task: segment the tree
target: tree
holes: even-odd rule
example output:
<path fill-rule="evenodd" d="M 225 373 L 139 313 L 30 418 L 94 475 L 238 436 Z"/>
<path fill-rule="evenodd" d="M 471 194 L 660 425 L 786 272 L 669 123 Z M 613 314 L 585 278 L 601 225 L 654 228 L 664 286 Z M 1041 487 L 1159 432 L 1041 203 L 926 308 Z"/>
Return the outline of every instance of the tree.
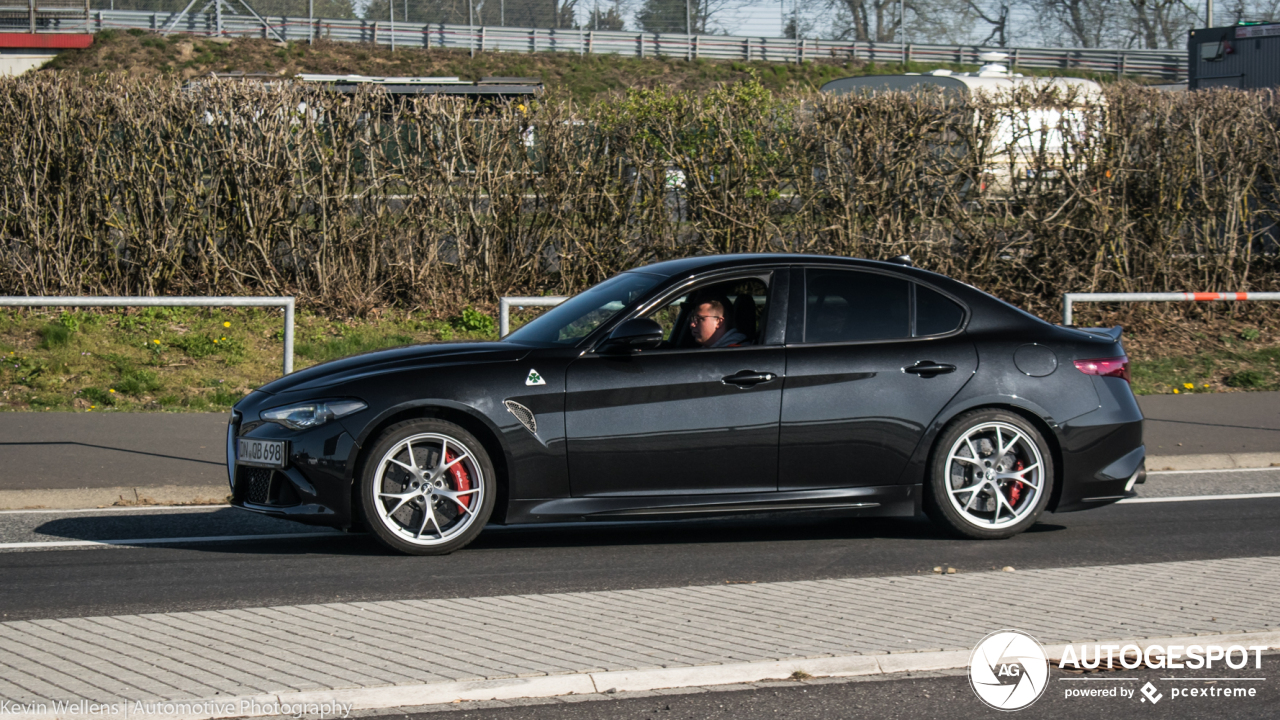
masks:
<path fill-rule="evenodd" d="M 999 47 L 1007 47 L 1007 36 L 1009 21 L 1009 6 L 1003 2 L 999 2 L 994 8 L 984 8 L 971 0 L 967 0 L 967 7 L 977 18 L 990 25 L 990 31 L 985 38 L 977 43 L 981 45 L 988 45 L 993 44 Z"/>
<path fill-rule="evenodd" d="M 862 42 L 872 41 L 883 42 L 891 42 L 898 38 L 898 31 L 901 26 L 901 20 L 898 16 L 899 0 L 831 0 L 831 6 L 837 11 L 835 33 L 841 39 L 851 39 Z M 912 3 L 906 3 L 908 9 L 912 8 Z"/>
<path fill-rule="evenodd" d="M 601 10 L 598 6 L 593 8 L 583 29 L 606 31 L 621 31 L 625 29 L 625 25 L 619 4 L 615 2 L 613 6 Z"/>
<path fill-rule="evenodd" d="M 645 0 L 635 17 L 637 22 L 645 32 L 658 33 L 683 33 L 687 31 L 694 33 L 705 32 L 706 18 L 700 11 L 703 5 L 702 0 L 675 0 Z"/>
<path fill-rule="evenodd" d="M 685 33 L 687 28 L 689 32 L 696 34 L 731 33 L 735 24 L 722 18 L 746 4 L 748 0 L 689 0 L 686 7 L 686 0 L 643 0 L 643 4 L 635 16 L 636 21 L 645 32 L 662 33 Z M 686 23 L 686 10 L 688 14 L 688 27 Z"/>
<path fill-rule="evenodd" d="M 409 0 L 407 21 L 413 23 L 440 23 L 466 25 L 471 21 L 476 25 L 548 28 L 576 28 L 575 15 L 578 0 L 470 0 L 472 6 L 469 11 L 468 0 Z M 371 0 L 365 7 L 363 17 L 372 20 L 388 20 L 388 0 Z M 395 18 L 397 22 L 405 20 L 404 13 L 405 0 L 389 0 L 395 3 Z"/>
<path fill-rule="evenodd" d="M 1194 26 L 1197 20 L 1195 11 L 1180 0 L 1127 0 L 1133 12 L 1132 20 L 1133 30 L 1141 46 L 1150 49 L 1173 47 L 1178 43 L 1185 42 L 1186 28 Z"/>

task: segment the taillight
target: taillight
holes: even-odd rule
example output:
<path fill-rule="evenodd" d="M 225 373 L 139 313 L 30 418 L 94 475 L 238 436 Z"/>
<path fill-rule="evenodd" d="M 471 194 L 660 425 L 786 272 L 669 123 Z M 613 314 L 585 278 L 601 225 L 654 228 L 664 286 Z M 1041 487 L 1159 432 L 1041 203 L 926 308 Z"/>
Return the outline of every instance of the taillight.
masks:
<path fill-rule="evenodd" d="M 1130 383 L 1129 360 L 1127 356 L 1121 356 L 1112 358 L 1080 360 L 1075 360 L 1074 365 L 1082 372 L 1086 374 L 1121 378 Z"/>

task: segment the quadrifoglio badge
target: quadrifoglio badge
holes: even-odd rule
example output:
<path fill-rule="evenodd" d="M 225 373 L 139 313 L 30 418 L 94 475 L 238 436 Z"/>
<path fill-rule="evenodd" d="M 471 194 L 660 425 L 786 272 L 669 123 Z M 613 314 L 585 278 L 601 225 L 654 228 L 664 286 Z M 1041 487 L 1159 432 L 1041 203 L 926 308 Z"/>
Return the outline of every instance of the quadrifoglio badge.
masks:
<path fill-rule="evenodd" d="M 1114 670 L 1120 673 L 1106 677 L 1107 683 L 1092 682 L 1085 676 L 1063 677 L 1060 687 L 1063 699 L 1084 698 L 1109 698 L 1151 706 L 1184 698 L 1257 698 L 1257 683 L 1266 679 L 1255 675 L 1262 666 L 1261 657 L 1266 645 L 1181 645 L 1101 643 L 1052 646 L 1053 658 L 1036 639 L 1018 630 L 1000 630 L 984 637 L 971 652 L 968 674 L 971 686 L 979 699 L 991 708 L 1004 711 L 1016 711 L 1030 706 L 1046 693 L 1052 663 L 1062 670 L 1081 672 Z M 1205 681 L 1204 673 L 1225 667 L 1234 674 L 1215 676 L 1213 685 L 1189 685 L 1187 681 Z M 1165 670 L 1154 682 L 1128 676 L 1125 671 Z M 1183 678 L 1172 672 L 1176 670 L 1200 671 Z"/>

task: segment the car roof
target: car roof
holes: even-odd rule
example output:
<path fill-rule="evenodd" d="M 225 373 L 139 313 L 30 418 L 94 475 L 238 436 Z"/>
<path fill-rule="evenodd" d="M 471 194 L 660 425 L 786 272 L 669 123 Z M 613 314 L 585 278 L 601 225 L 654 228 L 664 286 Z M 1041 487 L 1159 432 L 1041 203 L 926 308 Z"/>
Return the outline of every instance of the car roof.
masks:
<path fill-rule="evenodd" d="M 826 265 L 837 264 L 859 267 L 905 271 L 909 274 L 925 274 L 937 277 L 944 277 L 901 263 L 857 258 L 803 254 L 768 253 L 698 256 L 666 261 L 636 268 L 632 271 L 672 278 L 687 276 L 720 269 L 732 269 L 737 267 L 789 265 Z"/>
<path fill-rule="evenodd" d="M 790 266 L 827 266 L 838 265 L 871 270 L 888 271 L 943 291 L 967 304 L 971 311 L 968 327 L 970 332 L 996 328 L 1007 329 L 1014 327 L 1026 329 L 1052 327 L 1042 319 L 1020 308 L 975 287 L 945 275 L 902 263 L 838 256 L 773 253 L 698 256 L 666 261 L 636 268 L 630 272 L 640 272 L 665 277 L 663 285 L 704 273 L 725 270 Z"/>

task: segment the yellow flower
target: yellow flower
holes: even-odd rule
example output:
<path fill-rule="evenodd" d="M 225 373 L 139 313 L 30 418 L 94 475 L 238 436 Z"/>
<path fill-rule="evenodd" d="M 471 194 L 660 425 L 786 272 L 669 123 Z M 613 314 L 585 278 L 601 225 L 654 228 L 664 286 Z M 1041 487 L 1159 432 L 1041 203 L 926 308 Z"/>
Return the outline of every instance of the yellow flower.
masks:
<path fill-rule="evenodd" d="M 1205 383 L 1204 385 L 1203 383 L 1203 387 L 1207 388 L 1208 386 L 1209 388 L 1209 384 Z"/>
<path fill-rule="evenodd" d="M 1192 383 L 1184 383 L 1184 388 L 1188 389 L 1192 389 L 1194 388 L 1194 384 Z"/>
<path fill-rule="evenodd" d="M 1179 390 L 1175 388 L 1173 392 L 1175 393 L 1173 394 L 1179 394 L 1180 392 Z"/>
<path fill-rule="evenodd" d="M 115 393 L 116 391 L 113 389 L 109 389 L 110 394 L 111 393 Z"/>
<path fill-rule="evenodd" d="M 229 328 L 231 325 L 232 324 L 228 321 L 224 321 L 223 326 L 227 328 Z"/>
<path fill-rule="evenodd" d="M 218 339 L 214 339 L 213 342 L 215 344 L 216 344 L 220 341 Z"/>
<path fill-rule="evenodd" d="M 91 405 L 90 409 L 95 409 L 96 407 L 96 405 Z"/>
<path fill-rule="evenodd" d="M 153 339 L 153 343 L 157 344 L 158 346 L 160 343 L 161 342 L 157 339 Z"/>

